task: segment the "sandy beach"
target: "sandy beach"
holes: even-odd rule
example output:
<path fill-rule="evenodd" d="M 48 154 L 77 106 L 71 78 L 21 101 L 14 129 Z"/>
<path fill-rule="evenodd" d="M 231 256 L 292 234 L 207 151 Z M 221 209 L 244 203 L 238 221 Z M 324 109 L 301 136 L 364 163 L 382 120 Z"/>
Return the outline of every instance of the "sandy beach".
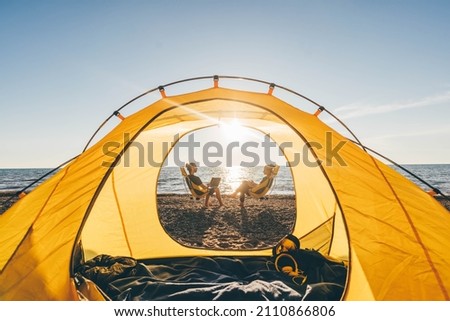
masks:
<path fill-rule="evenodd" d="M 18 198 L 15 192 L 0 192 L 0 214 L 1 214 L 7 210 Z"/>
<path fill-rule="evenodd" d="M 193 200 L 187 195 L 158 195 L 158 208 L 162 223 L 169 234 L 183 244 L 190 246 L 220 249 L 251 249 L 275 246 L 279 239 L 290 232 L 295 221 L 295 196 L 272 195 L 266 200 L 246 199 L 244 208 L 239 207 L 239 200 L 226 195 L 222 197 L 226 206 L 218 207 L 217 199 L 212 199 L 210 208 L 203 208 L 204 200 Z"/>
<path fill-rule="evenodd" d="M 450 200 L 443 198 L 445 197 L 439 196 L 434 197 L 448 210 L 450 211 Z"/>

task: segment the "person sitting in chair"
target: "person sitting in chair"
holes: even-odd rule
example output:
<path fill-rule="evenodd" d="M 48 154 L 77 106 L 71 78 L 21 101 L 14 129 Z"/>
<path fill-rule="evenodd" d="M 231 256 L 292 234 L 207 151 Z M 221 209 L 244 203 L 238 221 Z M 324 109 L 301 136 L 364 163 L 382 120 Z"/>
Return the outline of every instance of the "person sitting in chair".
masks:
<path fill-rule="evenodd" d="M 205 203 L 204 206 L 207 207 L 209 206 L 209 202 L 210 196 L 214 195 L 215 194 L 219 203 L 219 207 L 223 206 L 224 204 L 222 200 L 220 191 L 218 187 L 211 187 L 207 184 L 204 184 L 200 178 L 194 174 L 197 172 L 198 168 L 196 164 L 197 163 L 192 162 L 186 164 L 186 169 L 188 170 L 189 176 L 188 174 L 188 179 L 194 184 L 200 187 L 205 191 L 203 195 L 206 193 Z"/>
<path fill-rule="evenodd" d="M 278 166 L 274 164 L 270 164 L 265 166 L 264 167 L 263 172 L 265 176 L 262 179 L 259 184 L 251 180 L 246 180 L 242 181 L 241 185 L 230 195 L 235 198 L 240 193 L 240 206 L 244 207 L 245 196 L 263 197 L 266 192 L 268 191 L 272 184 L 273 178 L 273 170 Z"/>

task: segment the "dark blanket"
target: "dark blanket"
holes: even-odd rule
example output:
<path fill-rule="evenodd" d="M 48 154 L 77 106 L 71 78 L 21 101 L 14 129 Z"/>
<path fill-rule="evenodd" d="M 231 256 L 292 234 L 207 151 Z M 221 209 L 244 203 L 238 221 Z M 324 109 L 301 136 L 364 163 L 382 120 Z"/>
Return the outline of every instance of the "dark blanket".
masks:
<path fill-rule="evenodd" d="M 315 284 L 315 291 L 308 290 L 308 284 L 299 286 L 288 276 L 274 270 L 269 257 L 200 257 L 164 259 L 140 262 L 128 257 L 114 257 L 106 255 L 100 255 L 80 266 L 77 272 L 96 283 L 112 300 L 181 300 L 185 301 L 222 300 L 301 300 L 305 298 L 305 293 L 313 293 L 315 301 L 319 298 L 327 300 L 341 296 L 344 284 L 336 284 L 330 279 L 322 292 L 320 284 Z"/>

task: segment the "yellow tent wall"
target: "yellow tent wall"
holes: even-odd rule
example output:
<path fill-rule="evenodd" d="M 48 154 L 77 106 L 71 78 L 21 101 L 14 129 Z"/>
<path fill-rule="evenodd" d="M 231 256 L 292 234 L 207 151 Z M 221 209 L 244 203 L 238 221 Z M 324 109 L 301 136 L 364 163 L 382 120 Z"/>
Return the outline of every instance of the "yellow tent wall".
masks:
<path fill-rule="evenodd" d="M 236 117 L 245 125 L 270 134 L 276 142 L 290 141 L 298 149 L 313 141 L 325 147 L 327 136 L 336 144 L 346 141 L 339 153 L 347 165 L 336 164 L 336 160 L 328 159 L 331 164 L 326 165 L 328 155 L 325 148 L 312 147 L 319 160 L 324 162 L 322 166 L 310 167 L 303 165 L 292 167 L 297 203 L 297 218 L 293 233 L 301 237 L 307 247 L 322 241 L 308 232 L 331 218 L 334 223 L 325 234 L 329 240 L 326 253 L 349 258 L 350 270 L 345 299 L 354 300 L 448 300 L 450 288 L 450 256 L 449 249 L 450 215 L 442 206 L 412 183 L 353 144 L 322 122 L 315 116 L 301 111 L 271 95 L 220 88 L 212 88 L 202 91 L 164 98 L 128 117 L 102 139 L 53 177 L 17 203 L 0 217 L 0 300 L 77 300 L 70 274 L 72 253 L 76 241 L 81 238 L 93 255 L 101 253 L 124 255 L 132 255 L 138 258 L 193 255 L 249 255 L 243 251 L 217 251 L 184 247 L 173 240 L 165 233 L 158 220 L 156 206 L 156 187 L 159 171 L 156 167 L 125 166 L 109 167 L 101 165 L 113 161 L 112 154 L 121 155 L 127 143 L 124 139 L 124 132 L 136 141 L 169 141 L 175 133 L 182 135 L 199 128 L 215 125 L 218 118 Z M 166 156 L 161 150 L 153 150 L 155 158 L 163 160 Z M 268 254 L 270 250 L 257 250 L 250 253 L 254 255 Z M 286 150 L 287 161 L 292 161 L 292 151 Z M 105 152 L 104 147 L 107 143 L 114 147 Z M 148 184 L 142 186 L 144 176 Z M 148 229 L 143 233 L 142 226 Z"/>
<path fill-rule="evenodd" d="M 98 197 L 90 214 L 90 218 L 83 231 L 83 245 L 90 253 L 99 254 L 103 251 L 116 255 L 129 255 L 139 258 L 166 256 L 199 255 L 199 249 L 181 249 L 179 244 L 170 241 L 169 237 L 160 225 L 157 214 L 156 183 L 160 168 L 153 166 L 139 166 L 139 154 L 146 155 L 150 152 L 130 146 L 128 158 L 135 161 L 129 166 L 116 166 Z M 242 125 L 252 126 L 265 133 L 270 133 L 275 141 L 292 141 L 294 146 L 286 156 L 289 160 L 292 156 L 292 150 L 301 150 L 302 140 L 288 127 L 280 124 L 269 112 L 254 106 L 246 106 L 245 113 L 241 111 L 243 107 L 241 103 L 213 100 L 186 107 L 181 112 L 177 108 L 167 112 L 168 121 L 164 121 L 165 127 L 160 127 L 157 121 L 147 126 L 134 142 L 140 142 L 139 146 L 145 146 L 147 142 L 153 142 L 151 153 L 153 158 L 159 154 L 161 163 L 164 159 L 159 142 L 169 142 L 175 133 L 182 135 L 194 128 L 201 128 L 215 123 L 220 118 L 223 122 L 230 115 L 239 119 Z M 303 235 L 334 215 L 336 204 L 334 197 L 319 167 L 311 168 L 299 165 L 292 168 L 292 172 L 302 176 L 302 181 L 308 181 L 308 184 L 296 184 L 295 189 L 298 196 L 297 207 L 299 216 L 295 230 L 299 235 Z M 152 233 L 141 233 L 142 227 L 152 225 Z M 337 255 L 348 258 L 348 245 L 346 241 L 344 252 Z M 114 241 L 109 237 L 110 231 L 122 230 L 122 233 L 116 233 Z M 99 232 L 97 226 L 111 226 Z M 257 119 L 250 118 L 247 125 L 246 119 L 257 115 Z M 183 118 L 183 123 L 179 123 L 179 118 Z M 135 185 L 142 187 L 136 191 Z M 307 202 L 308 198 L 317 202 Z M 185 123 L 192 124 L 189 128 Z M 315 212 L 318 215 L 308 215 Z"/>

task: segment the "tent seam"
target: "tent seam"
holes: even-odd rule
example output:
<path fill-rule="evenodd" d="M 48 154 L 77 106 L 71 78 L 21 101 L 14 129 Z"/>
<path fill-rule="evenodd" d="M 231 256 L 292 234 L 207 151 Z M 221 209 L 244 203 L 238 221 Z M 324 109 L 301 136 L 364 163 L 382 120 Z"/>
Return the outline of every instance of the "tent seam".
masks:
<path fill-rule="evenodd" d="M 113 192 L 115 201 L 119 212 L 119 216 L 121 221 L 122 231 L 123 229 L 125 239 L 129 250 L 130 256 L 133 256 L 132 251 L 129 240 L 127 234 L 123 218 L 123 214 L 120 206 L 116 190 L 115 183 L 114 172 L 113 170 L 111 174 L 112 188 Z"/>
<path fill-rule="evenodd" d="M 69 165 L 65 170 L 64 174 L 61 178 L 57 183 L 52 191 L 41 208 L 38 214 L 31 224 L 27 231 L 22 239 L 16 247 L 16 248 L 12 254 L 4 265 L 0 270 L 0 274 L 4 273 L 3 272 L 7 267 L 12 259 L 16 254 L 18 250 L 21 246 L 30 233 L 30 232 L 33 228 L 34 224 L 36 223 L 43 211 L 47 205 L 51 197 L 52 197 L 59 185 L 63 180 L 67 174 L 68 171 L 71 165 Z"/>
<path fill-rule="evenodd" d="M 429 253 L 422 240 L 419 233 L 415 227 L 411 218 L 398 196 L 393 187 L 388 180 L 374 159 L 370 154 L 369 156 L 392 192 L 396 200 L 404 213 L 407 220 L 410 226 L 417 241 L 420 245 L 431 268 L 438 284 L 444 296 L 445 300 L 450 300 L 450 297 L 446 290 L 441 278 L 433 262 Z"/>

